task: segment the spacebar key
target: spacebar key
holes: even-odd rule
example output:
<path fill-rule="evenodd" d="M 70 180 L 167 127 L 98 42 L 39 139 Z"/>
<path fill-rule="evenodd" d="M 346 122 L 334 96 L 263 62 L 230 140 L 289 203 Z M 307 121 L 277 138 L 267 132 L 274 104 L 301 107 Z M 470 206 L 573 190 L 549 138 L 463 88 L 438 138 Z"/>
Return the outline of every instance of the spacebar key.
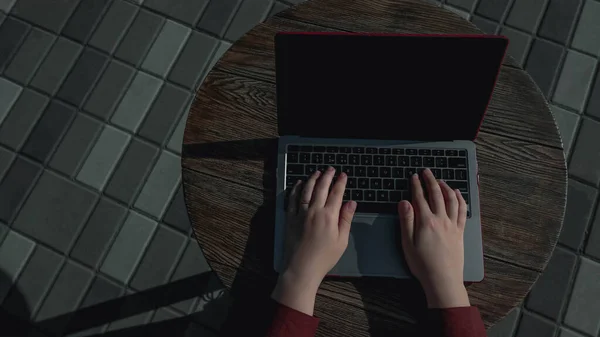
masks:
<path fill-rule="evenodd" d="M 393 214 L 397 214 L 397 203 L 376 203 L 362 202 L 358 202 L 356 212 L 367 213 Z"/>

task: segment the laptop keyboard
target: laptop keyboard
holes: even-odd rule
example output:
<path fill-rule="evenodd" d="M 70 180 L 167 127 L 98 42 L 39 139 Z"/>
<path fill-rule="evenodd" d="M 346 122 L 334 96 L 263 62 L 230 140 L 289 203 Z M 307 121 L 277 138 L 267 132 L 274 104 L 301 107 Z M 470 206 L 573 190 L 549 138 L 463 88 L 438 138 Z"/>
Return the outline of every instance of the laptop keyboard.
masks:
<path fill-rule="evenodd" d="M 344 200 L 355 200 L 357 204 L 357 212 L 370 213 L 386 213 L 393 214 L 397 213 L 397 203 L 402 200 L 411 200 L 409 178 L 415 173 L 420 173 L 426 168 L 430 168 L 436 178 L 445 180 L 451 188 L 460 190 L 466 202 L 469 203 L 467 151 L 459 149 L 409 148 L 334 146 L 302 145 L 288 145 L 286 157 L 286 188 L 292 187 L 297 180 L 305 180 L 317 170 L 324 171 L 329 165 L 336 169 L 336 177 L 341 172 L 347 173 L 348 178 L 344 196 Z"/>

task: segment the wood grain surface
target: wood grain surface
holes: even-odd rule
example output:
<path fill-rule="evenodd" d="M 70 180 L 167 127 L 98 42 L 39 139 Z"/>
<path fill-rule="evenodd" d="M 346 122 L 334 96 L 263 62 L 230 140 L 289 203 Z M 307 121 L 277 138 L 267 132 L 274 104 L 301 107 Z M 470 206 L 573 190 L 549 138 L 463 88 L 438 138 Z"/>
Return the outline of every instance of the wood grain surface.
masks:
<path fill-rule="evenodd" d="M 274 216 L 275 158 L 277 139 L 277 121 L 275 95 L 274 36 L 279 31 L 327 31 L 474 34 L 481 33 L 471 23 L 444 9 L 420 0 L 313 0 L 285 11 L 257 26 L 235 43 L 216 65 L 198 91 L 189 113 L 184 139 L 182 167 L 186 203 L 195 234 L 210 265 L 234 296 L 251 292 L 267 298 L 277 276 L 272 267 L 272 251 Z M 528 74 L 507 56 L 477 141 L 486 276 L 484 281 L 467 287 L 471 302 L 479 307 L 486 326 L 491 326 L 521 302 L 547 263 L 560 232 L 566 200 L 566 169 L 561 140 L 546 100 Z M 411 281 L 377 278 L 327 279 L 320 289 L 316 305 L 316 315 L 321 317 L 318 336 L 383 336 L 402 331 L 404 336 L 419 335 L 414 326 L 424 309 L 424 299 L 418 285 Z"/>

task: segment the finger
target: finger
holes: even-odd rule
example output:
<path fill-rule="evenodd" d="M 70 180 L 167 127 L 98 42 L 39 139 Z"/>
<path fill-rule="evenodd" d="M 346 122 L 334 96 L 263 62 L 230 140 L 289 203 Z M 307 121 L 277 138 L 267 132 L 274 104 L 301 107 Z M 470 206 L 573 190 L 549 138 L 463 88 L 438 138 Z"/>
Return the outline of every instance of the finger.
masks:
<path fill-rule="evenodd" d="M 337 211 L 342 207 L 343 197 L 344 192 L 346 187 L 347 180 L 347 176 L 345 173 L 341 173 L 334 184 L 328 197 L 326 203 L 325 207 L 331 207 Z"/>
<path fill-rule="evenodd" d="M 412 204 L 417 212 L 423 214 L 430 214 L 431 212 L 430 208 L 424 196 L 424 192 L 418 175 L 415 173 L 411 178 L 412 202 Z"/>
<path fill-rule="evenodd" d="M 299 209 L 302 211 L 307 211 L 310 205 L 314 188 L 318 178 L 322 175 L 320 171 L 315 171 L 317 172 L 313 173 L 304 185 L 304 187 L 300 201 Z"/>
<path fill-rule="evenodd" d="M 318 180 L 315 186 L 312 197 L 311 206 L 314 205 L 317 207 L 324 207 L 329 193 L 329 188 L 335 172 L 335 170 L 330 165 L 327 169 Z"/>
<path fill-rule="evenodd" d="M 346 241 L 348 240 L 351 227 L 352 220 L 356 210 L 357 205 L 355 201 L 347 201 L 342 207 L 340 211 L 339 224 L 339 228 L 340 238 Z"/>
<path fill-rule="evenodd" d="M 458 201 L 458 210 L 457 223 L 458 227 L 462 230 L 464 230 L 466 224 L 467 210 L 467 205 L 462 195 L 458 189 L 455 189 L 454 192 Z"/>
<path fill-rule="evenodd" d="M 438 183 L 430 169 L 425 169 L 423 173 L 423 177 L 428 191 L 429 205 L 433 213 L 438 214 L 445 214 L 446 210 L 445 209 L 444 198 L 440 187 Z"/>
<path fill-rule="evenodd" d="M 454 191 L 450 188 L 446 182 L 441 180 L 439 183 L 443 196 L 445 204 L 446 212 L 451 221 L 456 222 L 458 217 L 458 209 L 459 205 L 457 197 Z"/>
<path fill-rule="evenodd" d="M 294 185 L 290 193 L 288 200 L 288 208 L 287 210 L 288 214 L 294 215 L 297 214 L 300 195 L 301 193 L 301 185 L 302 181 L 298 180 Z"/>
<path fill-rule="evenodd" d="M 402 245 L 407 246 L 413 243 L 414 235 L 414 211 L 410 203 L 410 202 L 403 200 L 398 205 L 398 212 L 400 221 L 401 233 Z"/>

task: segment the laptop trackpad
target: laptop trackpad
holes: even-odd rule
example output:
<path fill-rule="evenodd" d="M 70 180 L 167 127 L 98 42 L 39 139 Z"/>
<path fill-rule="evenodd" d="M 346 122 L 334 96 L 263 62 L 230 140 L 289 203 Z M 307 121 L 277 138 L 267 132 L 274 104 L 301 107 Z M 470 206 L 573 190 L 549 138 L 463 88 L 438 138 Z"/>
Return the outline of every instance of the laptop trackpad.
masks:
<path fill-rule="evenodd" d="M 356 215 L 352 224 L 350 240 L 346 251 L 336 266 L 331 270 L 330 275 L 347 276 L 383 276 L 401 278 L 406 278 L 411 276 L 401 254 L 401 246 L 396 242 L 399 238 L 399 225 L 397 217 L 385 216 L 364 216 Z"/>

